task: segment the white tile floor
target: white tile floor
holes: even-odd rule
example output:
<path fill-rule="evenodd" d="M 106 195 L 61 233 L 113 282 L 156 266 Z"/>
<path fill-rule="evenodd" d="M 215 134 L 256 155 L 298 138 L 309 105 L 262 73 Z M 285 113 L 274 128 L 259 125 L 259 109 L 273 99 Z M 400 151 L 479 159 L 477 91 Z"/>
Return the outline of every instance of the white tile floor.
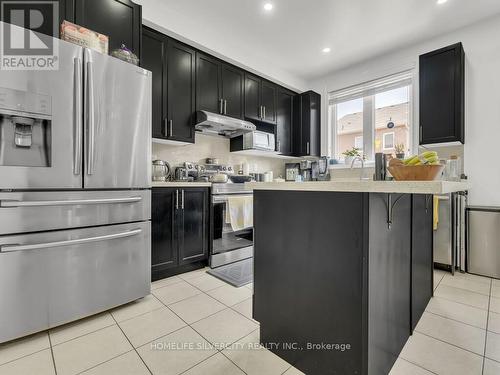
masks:
<path fill-rule="evenodd" d="M 180 374 L 191 375 L 298 375 L 303 374 L 264 348 L 254 349 L 259 340 L 258 323 L 251 319 L 251 285 L 240 288 L 234 288 L 206 274 L 203 269 L 153 283 L 152 294 L 143 299 L 105 313 L 0 346 L 0 375 L 91 374 L 114 375 Z M 414 333 L 407 343 L 390 375 L 461 374 L 471 375 L 478 374 L 491 375 L 500 374 L 500 281 L 472 275 L 457 274 L 453 277 L 440 271 L 435 271 L 435 294 Z"/>

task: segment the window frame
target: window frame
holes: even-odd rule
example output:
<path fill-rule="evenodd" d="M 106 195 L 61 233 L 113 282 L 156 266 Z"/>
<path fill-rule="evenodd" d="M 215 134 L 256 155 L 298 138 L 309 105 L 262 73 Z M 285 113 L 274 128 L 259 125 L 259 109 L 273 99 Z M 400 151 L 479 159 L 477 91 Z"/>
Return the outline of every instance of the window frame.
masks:
<path fill-rule="evenodd" d="M 383 133 L 382 142 L 382 150 L 385 151 L 394 150 L 395 146 L 395 132 L 385 132 L 387 133 Z M 386 147 L 386 136 L 387 136 L 390 135 L 392 136 L 392 147 Z"/>
<path fill-rule="evenodd" d="M 374 143 L 376 130 L 375 127 L 375 94 L 384 92 L 403 87 L 408 86 L 408 124 L 409 132 L 408 147 L 413 154 L 417 151 L 419 139 L 417 119 L 415 119 L 415 107 L 419 104 L 417 103 L 418 77 L 418 72 L 414 67 L 405 70 L 378 78 L 373 80 L 347 87 L 343 89 L 329 92 L 327 102 L 328 114 L 326 134 L 328 134 L 328 155 L 332 158 L 342 159 L 341 153 L 337 150 L 338 146 L 337 141 L 337 104 L 348 101 L 363 98 L 363 153 L 369 163 L 374 161 L 375 147 Z M 371 94 L 365 96 L 365 92 Z M 366 125 L 369 122 L 370 126 Z"/>
<path fill-rule="evenodd" d="M 354 147 L 355 147 L 361 150 L 364 150 L 364 139 L 363 135 L 359 136 L 355 136 L 354 139 Z M 361 138 L 361 147 L 358 147 L 358 145 L 359 141 L 358 143 L 359 138 Z"/>

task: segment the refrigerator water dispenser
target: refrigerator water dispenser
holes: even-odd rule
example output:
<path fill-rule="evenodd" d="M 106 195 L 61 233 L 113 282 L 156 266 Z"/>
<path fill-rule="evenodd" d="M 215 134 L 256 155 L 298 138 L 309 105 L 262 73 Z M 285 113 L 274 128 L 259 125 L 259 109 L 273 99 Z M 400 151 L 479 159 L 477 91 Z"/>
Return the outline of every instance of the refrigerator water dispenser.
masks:
<path fill-rule="evenodd" d="M 0 165 L 5 166 L 50 167 L 51 163 L 51 134 L 50 97 L 43 95 L 5 88 L 0 88 Z"/>

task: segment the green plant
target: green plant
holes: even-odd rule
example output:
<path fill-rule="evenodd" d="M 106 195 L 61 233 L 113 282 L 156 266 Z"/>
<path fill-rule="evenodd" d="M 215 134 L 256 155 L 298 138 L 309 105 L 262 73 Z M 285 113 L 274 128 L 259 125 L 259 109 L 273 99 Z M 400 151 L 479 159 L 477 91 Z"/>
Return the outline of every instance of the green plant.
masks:
<path fill-rule="evenodd" d="M 361 156 L 360 149 L 355 147 L 352 147 L 352 149 L 344 151 L 342 154 L 343 155 L 346 157 L 359 157 Z"/>
<path fill-rule="evenodd" d="M 401 144 L 396 144 L 395 146 L 395 150 L 396 154 L 404 154 L 405 152 L 405 146 L 402 142 Z"/>

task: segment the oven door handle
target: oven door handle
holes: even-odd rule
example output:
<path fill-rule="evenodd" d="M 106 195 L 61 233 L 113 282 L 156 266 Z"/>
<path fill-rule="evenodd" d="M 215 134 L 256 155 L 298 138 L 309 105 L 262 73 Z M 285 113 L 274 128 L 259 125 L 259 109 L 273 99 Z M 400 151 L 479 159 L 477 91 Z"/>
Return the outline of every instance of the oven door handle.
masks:
<path fill-rule="evenodd" d="M 229 195 L 214 195 L 212 198 L 212 202 L 215 203 L 223 203 L 227 202 L 228 198 L 228 197 L 232 196 L 241 197 L 253 197 L 253 194 L 231 194 Z"/>

